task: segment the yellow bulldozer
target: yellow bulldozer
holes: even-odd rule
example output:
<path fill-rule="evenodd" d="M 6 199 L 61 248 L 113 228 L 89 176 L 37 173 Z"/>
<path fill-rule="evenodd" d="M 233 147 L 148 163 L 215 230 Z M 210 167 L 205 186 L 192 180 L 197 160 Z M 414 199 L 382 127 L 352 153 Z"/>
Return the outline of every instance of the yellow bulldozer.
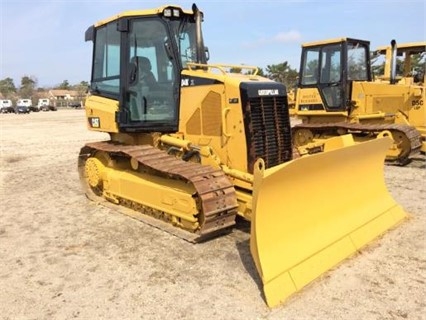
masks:
<path fill-rule="evenodd" d="M 373 58 L 376 60 L 381 57 L 385 57 L 383 75 L 377 75 L 377 81 L 383 81 L 390 82 L 394 84 L 405 85 L 410 85 L 415 84 L 424 86 L 426 84 L 425 63 L 423 65 L 422 70 L 415 70 L 415 66 L 413 60 L 414 55 L 418 55 L 422 60 L 426 52 L 426 41 L 397 44 L 393 39 L 389 45 L 377 47 L 373 54 Z M 398 70 L 398 66 L 396 62 L 396 58 L 402 58 L 402 70 Z"/>
<path fill-rule="evenodd" d="M 257 67 L 236 66 L 251 69 L 246 74 L 229 73 L 235 66 L 207 64 L 209 53 L 202 37 L 202 13 L 194 3 L 190 11 L 177 6 L 163 6 L 159 8 L 124 12 L 90 26 L 85 33 L 85 40 L 93 42 L 92 68 L 90 90 L 85 106 L 87 125 L 90 130 L 109 133 L 110 140 L 88 143 L 79 151 L 78 168 L 82 185 L 88 198 L 189 241 L 197 242 L 231 232 L 238 215 L 251 222 L 250 250 L 264 287 L 266 302 L 272 308 L 325 272 L 404 219 L 407 215 L 387 191 L 383 174 L 383 160 L 391 142 L 387 137 L 356 145 L 349 134 L 326 141 L 323 152 L 296 158 L 293 153 L 286 89 L 283 85 L 257 75 Z"/>
<path fill-rule="evenodd" d="M 426 151 L 426 126 L 425 85 L 408 80 L 407 76 L 403 82 L 395 77 L 397 50 L 395 40 L 387 49 L 385 73 L 387 80 L 373 81 L 371 70 L 370 45 L 369 41 L 350 38 L 338 38 L 329 40 L 306 43 L 302 45 L 301 64 L 294 112 L 301 122 L 293 128 L 293 143 L 302 154 L 317 152 L 322 149 L 323 141 L 331 137 L 351 133 L 356 141 L 361 142 L 386 136 L 391 138 L 393 142 L 386 155 L 386 162 L 401 165 L 407 164 L 414 155 Z M 415 43 L 417 51 L 422 43 Z"/>

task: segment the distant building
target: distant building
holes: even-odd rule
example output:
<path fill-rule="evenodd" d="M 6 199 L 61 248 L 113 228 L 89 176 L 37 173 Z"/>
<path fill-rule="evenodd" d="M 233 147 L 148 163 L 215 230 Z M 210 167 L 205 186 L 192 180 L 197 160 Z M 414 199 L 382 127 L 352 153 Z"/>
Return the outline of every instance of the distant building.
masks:
<path fill-rule="evenodd" d="M 72 90 L 51 89 L 53 90 L 49 90 L 47 96 L 54 105 L 56 107 L 65 107 L 69 106 L 72 102 L 81 101 L 83 97 L 82 98 L 78 91 Z"/>

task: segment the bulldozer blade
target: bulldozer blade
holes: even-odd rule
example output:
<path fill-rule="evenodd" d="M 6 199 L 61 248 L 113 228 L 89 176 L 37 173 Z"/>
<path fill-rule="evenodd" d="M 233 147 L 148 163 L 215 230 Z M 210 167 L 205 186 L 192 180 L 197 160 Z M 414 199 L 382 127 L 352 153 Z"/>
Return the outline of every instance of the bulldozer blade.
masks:
<path fill-rule="evenodd" d="M 336 147 L 324 152 L 306 156 L 272 168 L 265 169 L 263 160 L 258 160 L 255 165 L 253 192 L 253 213 L 251 227 L 250 249 L 253 259 L 263 283 L 266 301 L 269 307 L 277 306 L 293 294 L 336 265 L 374 239 L 403 220 L 407 215 L 401 206 L 397 204 L 388 191 L 384 179 L 384 160 L 391 141 L 387 137 L 343 147 Z"/>

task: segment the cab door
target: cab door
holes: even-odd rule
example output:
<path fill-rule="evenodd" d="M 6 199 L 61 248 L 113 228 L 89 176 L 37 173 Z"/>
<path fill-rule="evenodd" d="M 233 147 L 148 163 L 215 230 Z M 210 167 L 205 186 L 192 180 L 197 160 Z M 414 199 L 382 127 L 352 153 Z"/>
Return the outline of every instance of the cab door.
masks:
<path fill-rule="evenodd" d="M 340 111 L 345 108 L 344 99 L 345 94 L 344 89 L 345 85 L 343 67 L 343 46 L 341 42 L 338 43 L 325 44 L 309 47 L 304 47 L 302 53 L 301 68 L 299 84 L 299 89 L 307 92 L 311 92 L 319 94 L 321 98 L 321 105 L 314 101 L 305 107 L 312 111 L 317 110 L 336 111 Z"/>

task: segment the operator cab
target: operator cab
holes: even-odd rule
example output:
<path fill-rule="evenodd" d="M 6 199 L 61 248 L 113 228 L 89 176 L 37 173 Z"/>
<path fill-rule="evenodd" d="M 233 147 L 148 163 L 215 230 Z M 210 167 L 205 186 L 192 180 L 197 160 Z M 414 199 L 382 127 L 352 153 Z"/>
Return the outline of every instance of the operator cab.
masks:
<path fill-rule="evenodd" d="M 324 108 L 328 111 L 347 111 L 350 106 L 350 90 L 352 81 L 371 81 L 369 43 L 368 41 L 346 38 L 305 44 L 302 48 L 301 65 L 299 77 L 299 88 L 316 88 L 321 96 L 322 104 L 318 104 L 304 105 L 305 110 L 323 110 Z"/>
<path fill-rule="evenodd" d="M 86 41 L 93 41 L 94 45 L 90 94 L 116 100 L 120 103 L 116 116 L 116 122 L 121 132 L 174 132 L 178 130 L 180 83 L 180 74 L 182 69 L 186 67 L 188 62 L 205 63 L 206 50 L 201 39 L 201 30 L 199 26 L 202 15 L 194 5 L 193 12 L 184 11 L 177 7 L 167 7 L 151 10 L 125 12 L 115 17 L 88 28 L 86 32 Z"/>

